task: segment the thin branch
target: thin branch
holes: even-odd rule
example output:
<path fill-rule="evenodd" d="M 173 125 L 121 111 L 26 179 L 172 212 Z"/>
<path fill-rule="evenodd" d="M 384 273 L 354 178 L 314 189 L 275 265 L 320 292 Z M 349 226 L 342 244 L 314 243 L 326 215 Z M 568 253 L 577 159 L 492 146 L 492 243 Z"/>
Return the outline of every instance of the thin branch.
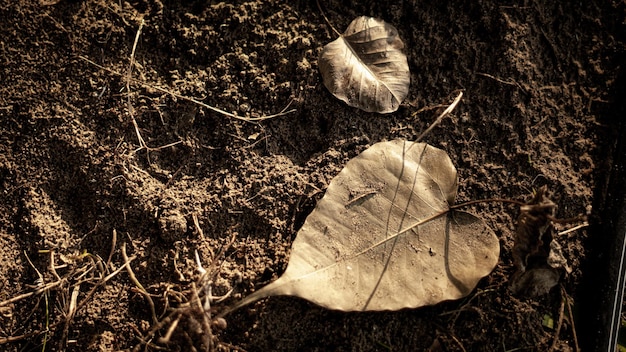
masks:
<path fill-rule="evenodd" d="M 40 294 L 46 291 L 56 287 L 64 283 L 66 281 L 64 280 L 60 280 L 62 281 L 58 281 L 51 283 L 47 284 L 41 287 L 34 291 L 19 295 L 1 302 L 0 303 L 0 307 L 2 307 L 16 302 L 34 295 Z"/>
<path fill-rule="evenodd" d="M 565 298 L 568 311 L 569 320 L 571 324 L 573 337 L 575 346 L 574 345 L 575 349 L 576 352 L 580 352 L 581 350 L 579 346 L 579 344 L 575 325 L 574 316 L 572 310 L 571 303 L 569 299 L 569 296 L 565 290 L 565 289 L 561 284 L 561 290 Z"/>
<path fill-rule="evenodd" d="M 565 293 L 563 289 L 561 289 L 562 297 L 560 306 L 559 311 L 559 316 L 556 329 L 555 330 L 554 336 L 550 349 L 550 351 L 554 351 L 556 347 L 556 345 L 560 340 L 559 336 L 563 321 L 565 304 L 566 298 L 562 295 Z"/>
<path fill-rule="evenodd" d="M 108 270 L 113 256 L 115 251 L 117 239 L 117 233 L 116 229 L 113 229 L 112 236 L 112 238 L 111 249 L 105 265 L 106 270 Z"/>
<path fill-rule="evenodd" d="M 126 86 L 127 100 L 128 110 L 141 148 L 146 148 L 147 146 L 145 142 L 140 133 L 138 125 L 134 116 L 134 109 L 132 105 L 131 99 L 131 95 L 130 84 L 133 79 L 132 76 L 132 71 L 134 66 L 135 60 L 135 54 L 138 41 L 143 27 L 145 22 L 142 18 L 137 32 L 135 38 L 130 57 L 128 70 L 126 76 Z"/>
<path fill-rule="evenodd" d="M 47 290 L 58 289 L 59 286 L 63 287 L 70 280 L 66 277 L 61 277 L 57 281 L 45 284 L 38 285 L 36 290 L 11 298 L 0 303 L 0 307 L 8 305 L 29 297 L 43 293 L 46 300 L 46 318 L 45 329 L 18 336 L 12 336 L 0 338 L 0 345 L 26 339 L 53 331 L 62 324 L 65 324 L 63 341 L 65 340 L 71 319 L 91 300 L 96 290 L 128 266 L 135 259 L 135 255 L 131 258 L 125 257 L 125 264 L 112 273 L 101 279 L 94 285 L 86 295 L 84 299 L 78 302 L 78 297 L 80 293 L 80 285 L 85 282 L 90 282 L 91 279 L 81 280 L 67 288 L 72 288 L 72 292 L 70 296 L 70 301 L 66 312 L 64 310 L 65 318 L 49 325 L 49 318 Z M 28 256 L 26 255 L 27 260 L 39 275 L 41 274 L 33 264 Z M 89 269 L 77 277 L 80 278 L 92 269 Z M 51 266 L 54 266 L 54 257 L 52 256 Z M 42 275 L 39 280 L 43 280 Z M 76 277 L 71 278 L 76 280 Z"/>
<path fill-rule="evenodd" d="M 145 88 L 152 89 L 168 94 L 179 99 L 185 100 L 193 103 L 222 115 L 247 122 L 256 122 L 265 120 L 286 115 L 296 111 L 296 109 L 291 109 L 287 110 L 291 104 L 291 101 L 281 112 L 271 115 L 265 115 L 257 117 L 244 117 L 233 114 L 201 102 L 195 99 L 170 91 L 166 89 L 151 85 L 135 78 L 131 78 L 132 82 L 140 85 Z M 77 57 L 98 68 L 118 76 L 124 76 L 123 74 L 100 65 L 89 59 L 80 55 Z"/>
<path fill-rule="evenodd" d="M 518 87 L 519 85 L 518 83 L 511 81 L 507 81 L 494 76 L 490 74 L 480 72 L 476 72 L 477 75 L 485 77 L 490 78 L 500 83 L 507 85 L 515 86 Z"/>
<path fill-rule="evenodd" d="M 569 229 L 562 231 L 558 233 L 559 236 L 563 235 L 568 234 L 575 231 L 589 226 L 589 223 L 585 221 L 585 222 L 579 225 L 573 227 Z"/>
<path fill-rule="evenodd" d="M 176 319 L 172 322 L 166 331 L 165 335 L 159 338 L 158 341 L 160 343 L 164 343 L 164 344 L 169 342 L 177 326 L 180 321 L 181 316 L 179 314 Z"/>
<path fill-rule="evenodd" d="M 520 89 L 523 93 L 527 95 L 529 94 L 518 82 L 512 81 L 507 81 L 489 74 L 485 73 L 478 72 L 477 75 L 489 78 L 506 85 L 514 86 Z"/>
<path fill-rule="evenodd" d="M 37 331 L 33 332 L 17 336 L 11 336 L 0 338 L 0 345 L 6 344 L 8 343 L 17 342 L 40 334 L 42 332 L 40 331 Z M 56 324 L 52 326 L 52 327 L 56 326 Z"/>
<path fill-rule="evenodd" d="M 141 283 L 137 279 L 129 263 L 128 257 L 126 253 L 126 246 L 124 243 L 122 246 L 122 254 L 127 271 L 131 280 L 135 285 L 140 293 L 145 297 L 149 304 L 152 316 L 153 321 L 154 325 L 158 323 L 158 319 L 157 317 L 154 303 L 152 299 Z"/>
<path fill-rule="evenodd" d="M 463 352 L 466 352 L 466 350 L 463 345 L 454 334 L 450 334 L 450 336 L 457 344 Z"/>
<path fill-rule="evenodd" d="M 325 14 L 320 4 L 319 0 L 316 0 L 316 3 L 319 10 L 322 16 L 326 22 L 335 33 L 338 37 L 341 37 L 342 35 L 331 23 Z"/>
<path fill-rule="evenodd" d="M 463 95 L 463 91 L 460 91 L 458 95 L 454 100 L 442 113 L 422 134 L 418 137 L 417 137 L 416 141 L 419 141 L 441 122 L 443 118 L 453 111 L 457 105 L 460 101 Z"/>
<path fill-rule="evenodd" d="M 130 263 L 136 258 L 133 256 L 127 260 L 124 265 L 105 277 L 100 281 L 93 287 L 91 289 L 86 296 L 81 302 L 77 304 L 76 310 L 79 311 L 82 307 L 86 305 L 87 303 L 95 293 L 96 289 L 103 285 L 112 278 L 118 274 L 128 266 L 130 266 Z"/>
<path fill-rule="evenodd" d="M 44 278 L 40 271 L 36 268 L 25 251 L 24 253 L 27 260 L 31 266 L 36 272 L 41 282 L 41 283 L 35 291 L 30 292 L 19 295 L 1 302 L 0 303 L 0 308 L 16 302 L 34 295 L 40 294 L 67 282 L 67 279 L 60 279 L 54 282 L 50 283 L 44 284 Z"/>
<path fill-rule="evenodd" d="M 202 303 L 197 290 L 195 283 L 192 282 L 192 286 L 191 291 L 192 296 L 191 301 L 196 304 L 198 311 L 202 316 L 202 324 L 204 333 L 208 335 L 209 351 L 213 346 L 213 335 L 211 327 L 209 320 L 211 318 L 210 305 L 211 297 L 210 286 L 208 296 L 205 303 L 209 305 L 206 310 Z"/>
<path fill-rule="evenodd" d="M 450 206 L 450 209 L 456 209 L 476 204 L 483 203 L 491 203 L 489 202 L 503 203 L 512 204 L 522 206 L 527 204 L 525 203 L 520 201 L 508 199 L 496 198 L 487 198 L 489 199 L 484 199 L 474 200 L 462 203 L 457 204 Z"/>

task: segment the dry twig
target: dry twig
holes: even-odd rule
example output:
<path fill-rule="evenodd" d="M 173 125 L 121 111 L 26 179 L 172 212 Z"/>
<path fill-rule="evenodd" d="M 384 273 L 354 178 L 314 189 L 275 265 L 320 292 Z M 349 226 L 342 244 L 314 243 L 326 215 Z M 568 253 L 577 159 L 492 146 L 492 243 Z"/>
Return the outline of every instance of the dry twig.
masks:
<path fill-rule="evenodd" d="M 290 103 L 278 113 L 270 115 L 264 115 L 256 117 L 245 117 L 239 116 L 201 102 L 197 100 L 174 92 L 163 88 L 151 85 L 143 81 L 131 77 L 132 82 L 140 85 L 146 88 L 156 90 L 182 100 L 188 101 L 205 108 L 224 116 L 247 122 L 257 122 L 278 117 L 283 116 L 296 111 L 296 109 L 289 109 Z M 124 76 L 123 74 L 98 64 L 82 55 L 77 57 L 98 68 L 118 76 Z M 161 148 L 167 147 L 166 145 Z"/>
<path fill-rule="evenodd" d="M 572 311 L 572 305 L 570 301 L 569 296 L 565 290 L 565 289 L 561 284 L 561 291 L 564 297 L 568 311 L 569 321 L 571 325 L 574 342 L 575 351 L 580 352 L 581 350 L 579 346 L 579 344 L 575 325 L 573 312 Z"/>
<path fill-rule="evenodd" d="M 135 285 L 138 291 L 145 297 L 149 304 L 152 316 L 153 322 L 155 324 L 159 323 L 157 317 L 154 303 L 150 295 L 136 277 L 130 265 L 128 257 L 126 253 L 126 246 L 124 243 L 122 246 L 122 256 L 124 260 L 125 266 L 131 280 Z"/>
<path fill-rule="evenodd" d="M 460 91 L 456 98 L 454 100 L 440 115 L 421 135 L 417 137 L 416 142 L 418 142 L 423 138 L 435 127 L 441 122 L 443 118 L 453 111 L 457 105 L 460 101 L 463 95 L 463 91 Z"/>
<path fill-rule="evenodd" d="M 550 349 L 550 351 L 554 351 L 558 342 L 560 341 L 560 332 L 562 325 L 564 316 L 565 298 L 563 295 L 561 298 L 561 302 L 559 310 L 559 316 L 552 343 Z M 560 292 L 564 293 L 563 288 Z"/>
<path fill-rule="evenodd" d="M 143 27 L 145 22 L 142 18 L 140 24 L 140 25 L 135 37 L 134 43 L 132 49 L 129 62 L 129 67 L 126 76 L 126 87 L 127 99 L 128 111 L 133 123 L 140 147 L 141 148 L 147 148 L 147 146 L 139 131 L 139 127 L 134 116 L 134 109 L 131 102 L 131 95 L 130 84 L 132 80 L 132 71 L 134 66 L 135 60 L 135 53 L 138 41 Z"/>
<path fill-rule="evenodd" d="M 179 291 L 168 289 L 165 294 L 167 316 L 159 321 L 155 322 L 149 331 L 142 335 L 138 330 L 138 340 L 142 342 L 134 347 L 133 351 L 139 351 L 143 346 L 157 347 L 151 343 L 160 330 L 165 329 L 163 335 L 156 340 L 159 344 L 164 345 L 171 343 L 177 329 L 179 333 L 178 338 L 183 340 L 195 351 L 197 347 L 207 351 L 213 351 L 219 343 L 213 334 L 214 328 L 223 329 L 226 323 L 224 319 L 220 317 L 213 319 L 211 303 L 218 303 L 229 297 L 233 290 L 232 288 L 225 294 L 221 296 L 213 296 L 212 291 L 213 281 L 219 272 L 220 266 L 215 259 L 223 257 L 236 238 L 234 234 L 229 242 L 221 249 L 215 258 L 211 250 L 212 258 L 207 270 L 202 266 L 199 255 L 195 251 L 195 259 L 199 275 L 195 282 L 192 282 L 187 290 Z M 170 307 L 168 296 L 174 296 L 178 306 Z M 196 225 L 198 233 L 202 231 L 198 221 Z"/>
<path fill-rule="evenodd" d="M 101 287 L 120 272 L 136 258 L 127 258 L 126 264 L 105 277 L 105 268 L 98 262 L 92 259 L 92 255 L 65 256 L 60 253 L 61 259 L 67 264 L 56 267 L 54 251 L 50 251 L 50 262 L 48 269 L 54 278 L 54 282 L 44 283 L 44 276 L 32 263 L 26 254 L 27 259 L 39 277 L 38 284 L 33 291 L 16 296 L 0 303 L 0 307 L 7 306 L 30 297 L 43 294 L 47 301 L 48 292 L 55 291 L 62 297 L 60 310 L 61 318 L 54 322 L 50 323 L 49 317 L 51 313 L 48 309 L 48 305 L 46 302 L 46 324 L 44 329 L 17 336 L 0 337 L 0 345 L 18 341 L 53 332 L 62 327 L 62 337 L 59 347 L 63 349 L 67 339 L 70 326 L 73 319 L 80 310 L 91 300 L 97 289 Z M 81 301 L 79 301 L 81 284 L 92 284 L 93 286 Z M 90 258 L 89 262 L 83 266 L 73 266 L 74 262 L 84 258 Z M 62 276 L 57 273 L 57 268 L 70 268 L 67 274 Z M 109 263 L 115 249 L 115 244 L 113 244 L 109 258 Z M 44 337 L 44 344 L 48 338 Z"/>

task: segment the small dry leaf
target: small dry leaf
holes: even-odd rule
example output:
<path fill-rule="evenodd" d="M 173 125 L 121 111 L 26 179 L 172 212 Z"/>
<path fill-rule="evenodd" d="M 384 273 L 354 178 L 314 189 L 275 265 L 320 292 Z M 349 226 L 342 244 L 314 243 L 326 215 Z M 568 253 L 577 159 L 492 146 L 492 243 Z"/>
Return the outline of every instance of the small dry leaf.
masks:
<path fill-rule="evenodd" d="M 388 113 L 396 111 L 408 93 L 410 80 L 409 69 L 406 56 L 402 52 L 404 45 L 398 34 L 397 30 L 391 25 L 375 18 L 362 16 L 352 21 L 342 36 L 325 46 L 319 60 L 319 65 L 324 84 L 334 96 L 352 106 L 369 112 Z"/>
<path fill-rule="evenodd" d="M 544 195 L 548 189 L 544 186 L 537 191 L 533 199 L 527 204 L 521 207 L 516 231 L 515 242 L 512 253 L 516 271 L 511 280 L 511 290 L 516 294 L 534 297 L 548 293 L 551 288 L 557 285 L 562 275 L 567 269 L 567 262 L 563 256 L 561 248 L 558 242 L 554 240 L 554 229 L 551 219 L 554 215 L 556 205 Z"/>
<path fill-rule="evenodd" d="M 295 239 L 287 269 L 279 279 L 250 295 L 232 309 L 236 309 L 264 297 L 276 295 L 291 295 L 303 298 L 327 308 L 347 311 L 394 310 L 435 304 L 441 301 L 460 298 L 470 293 L 480 279 L 490 273 L 496 265 L 499 254 L 499 242 L 492 230 L 480 219 L 468 213 L 449 209 L 455 198 L 457 190 L 457 176 L 455 167 L 444 151 L 425 144 L 397 140 L 375 144 L 349 162 L 330 184 L 324 196 L 306 220 Z"/>

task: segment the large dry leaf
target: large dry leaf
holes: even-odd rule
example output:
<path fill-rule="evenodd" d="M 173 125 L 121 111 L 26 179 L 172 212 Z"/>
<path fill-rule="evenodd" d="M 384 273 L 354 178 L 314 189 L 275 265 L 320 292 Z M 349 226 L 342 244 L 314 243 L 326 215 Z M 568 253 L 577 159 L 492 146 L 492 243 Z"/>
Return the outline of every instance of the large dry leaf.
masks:
<path fill-rule="evenodd" d="M 353 20 L 341 37 L 325 46 L 319 60 L 319 66 L 325 85 L 332 94 L 349 105 L 369 112 L 388 113 L 396 111 L 408 92 L 410 80 L 407 58 L 401 51 L 404 45 L 393 26 L 379 19 L 362 16 Z"/>
<path fill-rule="evenodd" d="M 333 179 L 324 196 L 306 220 L 293 244 L 290 260 L 286 270 L 279 279 L 249 296 L 233 308 L 235 309 L 264 297 L 276 295 L 291 295 L 301 297 L 324 307 L 346 311 L 391 310 L 434 304 L 444 300 L 457 299 L 470 293 L 480 279 L 490 273 L 497 263 L 499 252 L 499 242 L 492 230 L 479 218 L 461 211 L 446 211 L 454 201 L 457 189 L 456 169 L 445 152 L 426 144 L 403 141 L 393 141 L 375 144 L 348 163 L 338 176 Z"/>

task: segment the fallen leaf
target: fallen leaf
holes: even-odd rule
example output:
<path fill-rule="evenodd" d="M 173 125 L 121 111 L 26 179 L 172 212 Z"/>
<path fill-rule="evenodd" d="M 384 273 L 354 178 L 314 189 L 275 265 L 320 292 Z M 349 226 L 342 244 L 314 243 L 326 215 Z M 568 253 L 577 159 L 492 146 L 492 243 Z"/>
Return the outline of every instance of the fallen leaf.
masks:
<path fill-rule="evenodd" d="M 344 33 L 339 38 L 325 46 L 319 60 L 319 65 L 325 86 L 334 96 L 352 106 L 369 112 L 388 113 L 396 111 L 408 93 L 410 80 L 409 69 L 406 56 L 402 52 L 404 45 L 398 35 L 398 31 L 391 25 L 375 18 L 362 16 L 353 20 Z"/>
<path fill-rule="evenodd" d="M 441 301 L 461 298 L 470 293 L 480 279 L 493 271 L 499 256 L 499 241 L 493 232 L 482 220 L 471 214 L 449 208 L 454 202 L 457 190 L 457 176 L 455 168 L 446 152 L 425 144 L 397 140 L 376 144 L 348 162 L 344 168 L 331 182 L 324 196 L 306 220 L 294 241 L 287 269 L 279 279 L 245 298 L 230 311 L 265 297 L 277 295 L 289 295 L 301 297 L 326 308 L 346 311 L 393 310 L 436 304 Z"/>
<path fill-rule="evenodd" d="M 554 238 L 554 227 L 552 221 L 556 208 L 556 204 L 546 197 L 547 189 L 545 186 L 538 189 L 533 198 L 529 203 L 521 207 L 516 230 L 515 241 L 512 251 L 513 260 L 516 270 L 511 279 L 511 290 L 516 294 L 531 297 L 535 297 L 548 293 L 559 281 L 565 272 L 570 271 L 560 245 Z"/>

